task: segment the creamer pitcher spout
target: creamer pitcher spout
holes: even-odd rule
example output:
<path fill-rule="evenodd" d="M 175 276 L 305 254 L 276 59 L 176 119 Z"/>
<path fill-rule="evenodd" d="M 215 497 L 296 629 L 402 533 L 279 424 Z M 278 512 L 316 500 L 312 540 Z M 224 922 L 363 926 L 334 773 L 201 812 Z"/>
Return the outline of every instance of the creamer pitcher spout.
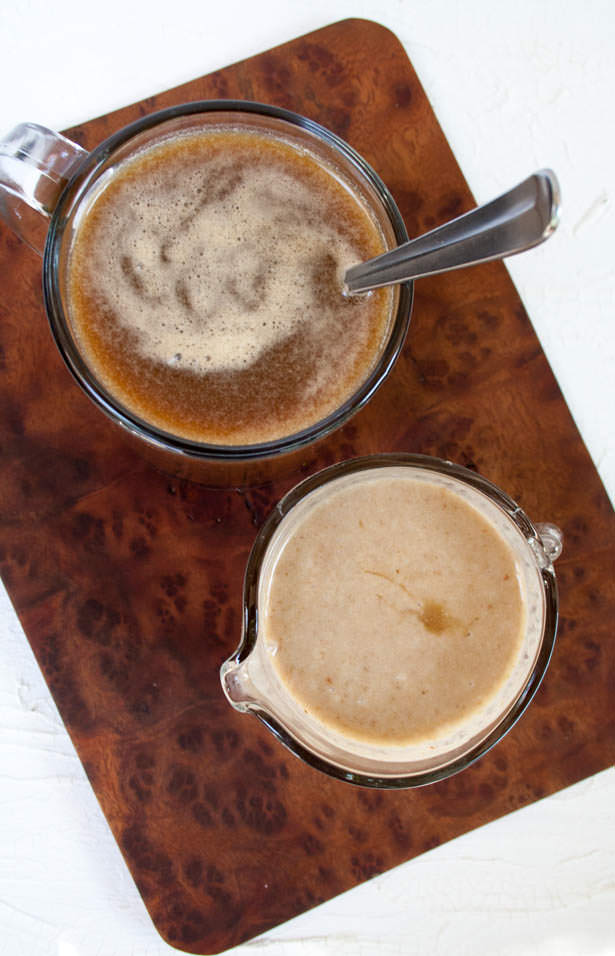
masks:
<path fill-rule="evenodd" d="M 223 690 L 230 704 L 239 712 L 245 713 L 253 709 L 259 702 L 257 690 L 252 681 L 249 673 L 248 664 L 249 658 L 239 661 L 232 657 L 223 664 L 220 675 Z"/>

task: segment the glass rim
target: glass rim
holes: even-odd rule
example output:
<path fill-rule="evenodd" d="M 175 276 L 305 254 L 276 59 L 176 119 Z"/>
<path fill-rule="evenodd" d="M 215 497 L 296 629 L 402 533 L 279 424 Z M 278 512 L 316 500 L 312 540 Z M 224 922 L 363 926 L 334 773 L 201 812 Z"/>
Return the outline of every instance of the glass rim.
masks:
<path fill-rule="evenodd" d="M 193 101 L 154 112 L 127 125 L 104 140 L 83 158 L 63 192 L 51 217 L 43 258 L 43 291 L 45 306 L 53 336 L 64 361 L 76 382 L 102 411 L 115 422 L 151 445 L 194 459 L 232 462 L 264 459 L 299 450 L 326 436 L 339 427 L 366 404 L 389 374 L 403 347 L 411 317 L 414 290 L 412 282 L 398 284 L 398 300 L 389 335 L 380 357 L 365 380 L 346 401 L 323 419 L 300 431 L 264 442 L 241 445 L 222 445 L 186 439 L 152 425 L 123 405 L 98 381 L 82 357 L 68 329 L 68 322 L 63 309 L 59 275 L 59 263 L 68 212 L 81 200 L 80 190 L 115 151 L 143 132 L 185 116 L 224 112 L 267 116 L 287 123 L 308 133 L 349 161 L 376 192 L 398 244 L 409 240 L 405 224 L 391 193 L 376 172 L 356 150 L 334 133 L 313 120 L 282 108 L 254 101 L 226 100 Z"/>
<path fill-rule="evenodd" d="M 534 525 L 516 502 L 496 485 L 478 473 L 450 461 L 431 456 L 402 452 L 369 455 L 338 462 L 308 477 L 289 490 L 277 504 L 260 529 L 249 556 L 244 577 L 242 638 L 234 654 L 225 661 L 221 668 L 221 678 L 226 668 L 238 665 L 249 657 L 258 640 L 258 591 L 261 566 L 274 533 L 293 508 L 308 495 L 331 481 L 354 473 L 398 465 L 408 466 L 449 476 L 474 487 L 502 509 L 525 538 L 531 551 L 530 541 L 540 542 L 540 536 Z M 544 616 L 541 640 L 535 662 L 520 692 L 502 718 L 490 732 L 456 758 L 430 769 L 402 774 L 397 772 L 374 774 L 349 769 L 314 753 L 263 707 L 250 705 L 248 712 L 256 716 L 282 744 L 307 764 L 335 778 L 371 789 L 406 789 L 427 785 L 449 777 L 465 769 L 485 754 L 509 732 L 525 711 L 538 689 L 547 670 L 556 639 L 558 619 L 558 593 L 556 577 L 551 562 L 547 561 L 545 567 L 538 567 L 543 590 Z"/>

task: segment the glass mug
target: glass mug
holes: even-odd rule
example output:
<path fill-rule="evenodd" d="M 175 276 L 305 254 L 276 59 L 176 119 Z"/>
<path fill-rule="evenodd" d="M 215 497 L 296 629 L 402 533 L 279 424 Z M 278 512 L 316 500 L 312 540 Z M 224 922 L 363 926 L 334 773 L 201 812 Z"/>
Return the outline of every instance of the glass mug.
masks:
<path fill-rule="evenodd" d="M 259 532 L 248 561 L 244 582 L 242 639 L 235 653 L 222 665 L 220 675 L 225 696 L 238 712 L 255 714 L 288 749 L 311 766 L 341 780 L 367 787 L 397 789 L 429 784 L 458 772 L 484 754 L 510 730 L 532 699 L 546 671 L 554 645 L 558 615 L 558 594 L 553 562 L 562 551 L 562 534 L 554 524 L 532 524 L 518 505 L 494 484 L 470 470 L 441 459 L 411 454 L 383 454 L 340 462 L 304 480 L 281 499 Z M 329 529 L 346 493 L 346 524 L 357 523 L 375 521 L 373 504 L 361 510 L 353 491 L 383 477 L 419 481 L 430 493 L 440 488 L 466 503 L 494 530 L 514 560 L 514 575 L 523 598 L 515 649 L 493 690 L 481 697 L 475 709 L 411 740 L 402 740 L 404 727 L 395 723 L 396 740 L 370 737 L 341 725 L 318 710 L 318 695 L 350 691 L 352 707 L 360 694 L 366 698 L 372 681 L 385 690 L 379 704 L 387 705 L 399 662 L 384 672 L 376 666 L 376 657 L 387 653 L 387 635 L 381 636 L 375 626 L 371 645 L 371 609 L 359 587 L 351 598 L 345 584 L 335 580 L 337 564 L 351 563 L 362 549 L 340 544 L 344 532 L 325 530 L 325 544 L 314 544 L 314 525 L 304 526 L 303 539 L 311 550 L 294 559 L 300 575 L 322 562 L 322 576 L 298 586 L 283 560 L 289 541 L 300 540 L 302 525 L 324 505 L 334 509 L 323 519 Z M 287 656 L 284 674 L 276 664 L 290 631 L 296 629 L 304 656 L 293 664 L 294 678 L 290 682 Z M 336 605 L 347 631 L 338 631 L 332 623 L 329 649 L 318 640 L 324 617 L 312 607 L 323 602 L 326 621 L 333 621 Z M 451 588 L 452 574 L 441 590 L 451 599 L 476 583 L 458 582 Z M 414 705 L 420 690 L 410 682 L 401 686 L 400 699 Z M 392 553 L 398 543 L 396 530 L 382 540 L 380 555 Z M 413 527 L 403 527 L 404 514 L 393 514 L 393 527 L 399 522 L 401 537 L 413 541 Z M 280 593 L 292 612 L 274 626 L 268 616 L 279 614 Z M 473 655 L 464 671 L 464 680 L 480 660 L 481 648 L 461 651 Z M 317 673 L 316 699 L 302 692 L 305 683 Z M 438 643 L 452 633 L 437 628 L 426 636 Z M 429 690 L 436 699 L 442 687 L 439 670 Z M 408 577 L 401 600 L 407 604 L 413 579 Z M 402 664 L 418 671 L 417 652 Z M 505 615 L 502 594 L 492 593 L 497 615 L 497 599 Z M 476 690 L 472 679 L 468 699 L 473 709 Z M 442 692 L 450 697 L 458 691 L 452 683 Z M 489 656 L 495 648 L 487 622 Z M 473 554 L 462 554 L 462 564 L 473 562 Z M 356 639 L 365 622 L 369 636 Z M 381 579 L 391 579 L 373 569 L 367 573 Z M 445 661 L 452 648 L 444 646 Z"/>
<path fill-rule="evenodd" d="M 43 255 L 43 285 L 45 305 L 54 339 L 72 376 L 100 410 L 135 439 L 141 452 L 153 451 L 154 462 L 175 473 L 218 484 L 234 484 L 271 477 L 277 471 L 266 466 L 279 461 L 290 462 L 308 446 L 337 428 L 368 401 L 391 370 L 403 344 L 410 318 L 413 290 L 410 282 L 393 289 L 385 338 L 359 386 L 325 417 L 294 433 L 251 444 L 219 444 L 190 440 L 155 426 L 114 396 L 88 364 L 71 325 L 67 286 L 67 271 L 76 228 L 91 202 L 119 164 L 149 146 L 176 135 L 222 125 L 280 136 L 301 151 L 307 152 L 335 172 L 344 187 L 359 198 L 377 225 L 387 250 L 407 240 L 407 232 L 394 200 L 374 170 L 344 141 L 309 119 L 278 108 L 257 103 L 225 100 L 188 103 L 146 116 L 114 134 L 89 153 L 62 136 L 30 123 L 17 127 L 0 147 L 0 214 L 35 251 Z M 47 232 L 43 251 L 42 230 Z"/>

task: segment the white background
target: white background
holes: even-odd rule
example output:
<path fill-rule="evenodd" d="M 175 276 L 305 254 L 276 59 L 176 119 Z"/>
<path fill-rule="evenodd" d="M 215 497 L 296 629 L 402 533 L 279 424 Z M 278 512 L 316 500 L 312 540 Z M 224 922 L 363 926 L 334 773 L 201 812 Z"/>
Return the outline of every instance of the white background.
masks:
<path fill-rule="evenodd" d="M 615 143 L 615 5 L 608 0 L 516 0 L 506 3 L 489 0 L 381 0 L 374 2 L 263 0 L 259 2 L 186 0 L 160 5 L 142 0 L 110 0 L 99 6 L 73 0 L 0 0 L 0 131 L 27 119 L 60 129 L 184 82 L 341 18 L 360 15 L 388 25 L 404 44 L 477 200 L 488 200 L 543 165 L 553 166 L 562 184 L 564 218 L 558 233 L 544 247 L 509 261 L 509 267 L 579 427 L 612 499 L 615 495 L 615 447 L 612 420 L 615 403 L 614 263 Z M 611 770 L 430 852 L 242 947 L 240 951 L 293 956 L 431 954 L 550 954 L 615 954 L 615 771 Z M 155 932 L 110 833 L 8 601 L 0 585 L 0 954 L 6 956 L 157 956 L 174 953 Z"/>

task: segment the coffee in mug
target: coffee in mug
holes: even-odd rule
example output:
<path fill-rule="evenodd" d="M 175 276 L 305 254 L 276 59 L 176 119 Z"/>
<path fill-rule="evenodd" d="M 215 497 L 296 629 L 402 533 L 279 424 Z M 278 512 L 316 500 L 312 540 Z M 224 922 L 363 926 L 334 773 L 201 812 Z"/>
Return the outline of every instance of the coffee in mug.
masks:
<path fill-rule="evenodd" d="M 387 288 L 359 297 L 343 296 L 343 273 L 352 264 L 385 251 L 385 239 L 366 203 L 333 165 L 281 135 L 226 123 L 161 139 L 118 165 L 93 193 L 74 236 L 68 269 L 68 314 L 80 350 L 101 383 L 125 407 L 163 431 L 192 441 L 226 445 L 248 445 L 275 440 L 301 431 L 327 417 L 356 391 L 375 365 L 390 332 L 393 293 Z"/>
<path fill-rule="evenodd" d="M 342 296 L 342 276 L 349 265 L 404 243 L 408 234 L 392 197 L 374 170 L 346 143 L 310 119 L 270 105 L 224 100 L 187 103 L 145 116 L 114 133 L 89 153 L 59 134 L 29 122 L 16 127 L 0 146 L 0 213 L 43 259 L 43 289 L 47 314 L 58 349 L 78 384 L 104 413 L 136 440 L 136 448 L 167 471 L 216 485 L 247 485 L 288 471 L 309 446 L 337 428 L 368 401 L 391 370 L 404 343 L 412 304 L 412 283 L 352 299 Z"/>

